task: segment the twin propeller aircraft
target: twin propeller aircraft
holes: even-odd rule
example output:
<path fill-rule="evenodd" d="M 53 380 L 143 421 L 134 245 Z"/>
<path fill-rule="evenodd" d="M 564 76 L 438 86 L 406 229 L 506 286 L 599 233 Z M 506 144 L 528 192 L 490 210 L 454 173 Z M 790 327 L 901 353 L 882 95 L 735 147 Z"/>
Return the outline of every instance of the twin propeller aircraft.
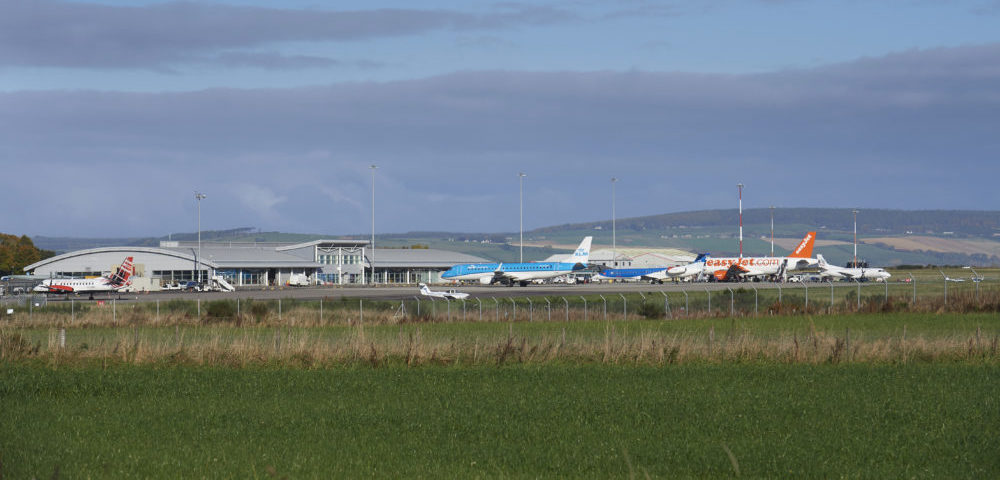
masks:
<path fill-rule="evenodd" d="M 118 291 L 132 283 L 131 277 L 134 273 L 133 257 L 128 256 L 112 275 L 85 279 L 46 279 L 36 286 L 32 291 L 46 293 L 89 293 Z"/>

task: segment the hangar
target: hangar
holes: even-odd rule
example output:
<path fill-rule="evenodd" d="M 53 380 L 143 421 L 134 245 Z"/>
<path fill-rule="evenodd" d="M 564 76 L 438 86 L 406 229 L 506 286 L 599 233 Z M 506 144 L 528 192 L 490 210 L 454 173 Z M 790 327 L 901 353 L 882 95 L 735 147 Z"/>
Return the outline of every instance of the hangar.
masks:
<path fill-rule="evenodd" d="M 197 280 L 204 282 L 216 274 L 235 286 L 285 285 L 293 275 L 305 275 L 311 284 L 319 283 L 345 285 L 439 282 L 441 273 L 455 264 L 486 262 L 482 258 L 454 252 L 428 249 L 376 249 L 374 257 L 374 280 L 372 276 L 371 250 L 365 240 L 321 239 L 303 243 L 251 242 L 201 242 L 200 249 L 197 242 L 161 241 L 159 247 L 116 246 L 79 250 L 52 257 L 25 267 L 25 272 L 41 277 L 82 277 L 107 275 L 128 256 L 134 257 L 137 278 L 148 278 L 153 286 Z"/>

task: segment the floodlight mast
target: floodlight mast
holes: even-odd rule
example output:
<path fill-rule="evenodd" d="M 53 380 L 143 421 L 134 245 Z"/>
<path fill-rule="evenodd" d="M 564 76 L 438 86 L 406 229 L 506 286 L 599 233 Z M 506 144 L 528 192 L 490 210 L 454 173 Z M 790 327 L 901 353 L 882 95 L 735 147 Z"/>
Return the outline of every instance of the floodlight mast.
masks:
<path fill-rule="evenodd" d="M 201 271 L 200 264 L 202 256 L 201 247 L 201 223 L 200 204 L 202 200 L 208 197 L 205 194 L 195 191 L 195 197 L 197 201 L 198 221 L 198 253 L 195 264 L 196 269 L 197 281 L 201 284 Z"/>
<path fill-rule="evenodd" d="M 375 171 L 378 168 L 375 164 L 370 165 L 371 173 L 371 180 L 372 184 L 371 189 L 371 253 L 370 257 L 371 261 L 371 280 L 373 285 L 376 285 L 375 272 Z"/>
<path fill-rule="evenodd" d="M 612 192 L 612 216 L 613 238 L 613 251 L 612 262 L 613 266 L 617 266 L 616 241 L 616 184 L 618 180 L 615 176 L 611 178 Z"/>
<path fill-rule="evenodd" d="M 518 172 L 519 182 L 519 230 L 520 234 L 519 241 L 519 262 L 523 264 L 523 180 L 527 175 L 523 172 Z"/>
<path fill-rule="evenodd" d="M 852 268 L 858 268 L 857 253 L 857 216 L 858 210 L 854 208 L 852 211 L 854 219 L 854 252 L 853 263 Z"/>
<path fill-rule="evenodd" d="M 771 252 L 770 256 L 774 258 L 774 208 L 773 204 L 770 208 L 770 213 L 771 213 L 770 217 L 771 237 Z"/>
<path fill-rule="evenodd" d="M 739 258 L 743 258 L 743 233 L 742 210 L 742 191 L 744 184 L 740 183 L 738 184 L 739 196 Z"/>

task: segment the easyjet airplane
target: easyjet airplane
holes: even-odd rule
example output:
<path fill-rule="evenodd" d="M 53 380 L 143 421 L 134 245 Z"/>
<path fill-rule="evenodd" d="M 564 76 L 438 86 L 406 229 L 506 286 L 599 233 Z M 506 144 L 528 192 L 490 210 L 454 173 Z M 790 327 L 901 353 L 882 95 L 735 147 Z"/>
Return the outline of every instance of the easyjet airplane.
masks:
<path fill-rule="evenodd" d="M 788 257 L 730 257 L 708 258 L 705 263 L 705 273 L 713 273 L 717 279 L 723 280 L 731 267 L 736 266 L 741 277 L 778 276 L 791 271 L 800 270 L 817 265 L 818 259 L 811 258 L 817 232 L 809 232 Z"/>
<path fill-rule="evenodd" d="M 131 284 L 131 277 L 134 272 L 133 257 L 126 258 L 119 268 L 112 274 L 106 277 L 100 277 L 88 279 L 46 279 L 32 290 L 36 292 L 51 293 L 87 293 L 111 291 L 116 291 Z"/>

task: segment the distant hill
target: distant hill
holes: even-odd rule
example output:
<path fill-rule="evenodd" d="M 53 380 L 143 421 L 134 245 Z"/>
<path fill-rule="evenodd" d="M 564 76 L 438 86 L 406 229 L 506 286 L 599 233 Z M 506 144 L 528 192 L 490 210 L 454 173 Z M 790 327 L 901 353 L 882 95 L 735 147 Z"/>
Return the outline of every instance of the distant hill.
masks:
<path fill-rule="evenodd" d="M 1000 211 L 923 210 L 858 209 L 858 234 L 904 234 L 908 232 L 923 234 L 939 234 L 946 232 L 964 236 L 990 236 L 1000 233 Z M 738 221 L 738 209 L 721 209 L 672 213 L 650 216 L 615 219 L 616 228 L 622 230 L 674 229 L 684 227 L 723 227 L 734 230 Z M 787 233 L 787 225 L 809 225 L 813 228 L 834 231 L 853 231 L 853 221 L 852 208 L 775 208 L 774 213 L 776 232 Z M 757 230 L 770 224 L 770 208 L 756 208 L 743 210 L 743 221 L 745 228 L 752 226 Z M 611 219 L 601 221 L 561 225 L 536 229 L 532 233 L 552 233 L 569 230 L 590 229 L 599 226 L 603 229 L 611 229 Z"/>
<path fill-rule="evenodd" d="M 858 209 L 859 256 L 875 265 L 1000 265 L 1000 211 L 975 211 Z M 615 225 L 617 245 L 624 247 L 676 248 L 719 255 L 732 255 L 738 253 L 737 230 L 738 211 L 734 209 L 683 212 L 617 219 Z M 853 256 L 853 216 L 850 208 L 775 208 L 774 213 L 776 243 L 775 254 L 784 254 L 808 231 L 818 231 L 817 251 L 834 263 L 843 264 Z M 516 232 L 506 233 L 409 232 L 405 233 L 377 233 L 377 245 L 394 248 L 418 245 L 460 252 L 504 262 L 520 259 Z M 595 248 L 611 246 L 612 222 L 608 220 L 552 226 L 525 231 L 525 260 L 539 260 L 577 245 L 583 236 L 593 235 Z M 195 233 L 176 233 L 165 237 L 80 239 L 36 236 L 34 240 L 38 247 L 59 252 L 113 245 L 156 246 L 162 240 L 196 240 Z M 303 242 L 321 238 L 369 238 L 366 234 L 344 235 L 262 232 L 252 226 L 227 230 L 201 232 L 204 241 L 263 242 Z M 744 209 L 744 253 L 749 256 L 770 254 L 770 208 Z"/>

